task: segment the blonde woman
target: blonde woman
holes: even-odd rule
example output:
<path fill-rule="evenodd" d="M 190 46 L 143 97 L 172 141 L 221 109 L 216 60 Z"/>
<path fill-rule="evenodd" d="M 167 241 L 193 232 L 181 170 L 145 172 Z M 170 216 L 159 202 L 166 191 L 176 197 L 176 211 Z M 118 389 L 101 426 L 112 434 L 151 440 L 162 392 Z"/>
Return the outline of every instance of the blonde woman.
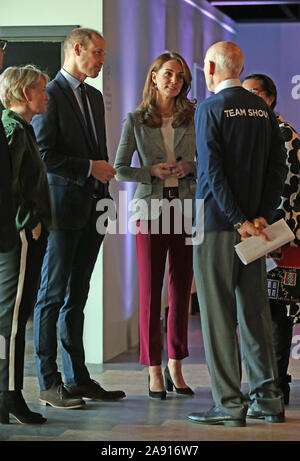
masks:
<path fill-rule="evenodd" d="M 192 245 L 186 245 L 186 236 L 184 230 L 178 235 L 175 230 L 175 226 L 183 221 L 182 213 L 175 210 L 170 219 L 170 232 L 164 233 L 162 215 L 151 210 L 151 203 L 153 199 L 179 200 L 182 204 L 184 199 L 192 201 L 194 196 L 196 167 L 194 161 L 196 153 L 194 125 L 194 104 L 187 97 L 192 79 L 190 71 L 184 59 L 178 53 L 164 53 L 155 60 L 149 69 L 144 88 L 142 103 L 133 113 L 129 113 L 124 125 L 115 163 L 117 181 L 130 181 L 138 184 L 134 199 L 143 199 L 148 209 L 147 216 L 143 215 L 141 207 L 132 217 L 136 222 L 136 242 L 139 270 L 140 292 L 140 363 L 149 365 L 149 397 L 165 400 L 167 391 L 175 389 L 178 394 L 193 395 L 193 391 L 186 384 L 182 374 L 181 361 L 188 356 L 187 331 L 188 327 L 188 309 L 192 278 Z M 161 366 L 161 346 L 160 323 L 161 296 L 164 272 L 167 255 L 169 259 L 169 306 L 167 334 L 168 340 L 168 364 L 164 371 L 165 383 Z M 131 163 L 134 150 L 138 153 L 140 167 L 133 167 Z M 160 233 L 153 232 L 152 224 L 156 220 Z M 143 227 L 147 232 L 140 231 Z"/>
<path fill-rule="evenodd" d="M 8 144 L 12 170 L 12 188 L 16 211 L 15 223 L 19 236 L 18 242 L 11 251 L 0 253 L 0 334 L 5 340 L 5 358 L 0 361 L 0 423 L 9 423 L 9 414 L 13 415 L 21 424 L 40 424 L 46 421 L 40 414 L 30 411 L 22 395 L 24 364 L 25 332 L 26 323 L 32 311 L 42 262 L 47 240 L 47 232 L 52 226 L 52 215 L 49 191 L 45 167 L 40 155 L 33 130 L 30 123 L 33 116 L 45 112 L 48 98 L 44 90 L 49 77 L 33 66 L 8 67 L 0 77 L 0 98 L 5 108 L 2 114 L 2 120 Z"/>

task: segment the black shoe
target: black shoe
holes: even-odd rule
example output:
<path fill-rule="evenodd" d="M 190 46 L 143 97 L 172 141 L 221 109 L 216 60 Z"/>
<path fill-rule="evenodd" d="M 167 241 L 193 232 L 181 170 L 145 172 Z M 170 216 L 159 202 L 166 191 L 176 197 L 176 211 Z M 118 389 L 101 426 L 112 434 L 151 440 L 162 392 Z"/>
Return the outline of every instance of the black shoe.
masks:
<path fill-rule="evenodd" d="M 280 413 L 276 414 L 272 414 L 268 412 L 261 410 L 257 409 L 253 409 L 250 407 L 248 409 L 246 417 L 248 418 L 255 419 L 264 419 L 266 422 L 271 423 L 280 423 L 285 422 L 285 416 L 284 411 Z"/>
<path fill-rule="evenodd" d="M 49 389 L 40 391 L 40 403 L 43 405 L 49 405 L 55 408 L 64 409 L 74 409 L 81 408 L 85 406 L 85 402 L 80 398 L 75 398 L 71 396 L 62 383 L 54 386 Z"/>
<path fill-rule="evenodd" d="M 88 398 L 92 400 L 99 401 L 114 401 L 122 399 L 127 396 L 124 392 L 119 390 L 115 391 L 107 391 L 102 388 L 99 383 L 91 379 L 87 384 L 78 386 L 70 387 L 66 387 L 67 392 L 73 397 L 82 398 Z"/>
<path fill-rule="evenodd" d="M 30 411 L 24 399 L 21 391 L 4 391 L 0 393 L 0 423 L 5 424 L 9 424 L 9 414 L 12 414 L 19 423 L 24 424 L 44 424 L 47 420 L 41 414 Z"/>
<path fill-rule="evenodd" d="M 148 376 L 148 380 L 149 396 L 150 398 L 164 400 L 166 399 L 166 391 L 151 391 L 150 388 L 150 376 Z"/>
<path fill-rule="evenodd" d="M 221 425 L 235 427 L 242 427 L 246 426 L 246 418 L 238 418 L 225 414 L 221 409 L 217 407 L 213 407 L 212 409 L 206 412 L 202 413 L 190 413 L 187 417 L 190 421 L 201 424 L 212 425 Z"/>
<path fill-rule="evenodd" d="M 168 392 L 172 392 L 174 387 L 177 394 L 179 394 L 189 396 L 195 395 L 194 394 L 193 390 L 189 387 L 183 388 L 177 388 L 174 383 L 170 375 L 170 373 L 168 367 L 166 367 L 164 371 L 164 376 L 166 389 Z"/>

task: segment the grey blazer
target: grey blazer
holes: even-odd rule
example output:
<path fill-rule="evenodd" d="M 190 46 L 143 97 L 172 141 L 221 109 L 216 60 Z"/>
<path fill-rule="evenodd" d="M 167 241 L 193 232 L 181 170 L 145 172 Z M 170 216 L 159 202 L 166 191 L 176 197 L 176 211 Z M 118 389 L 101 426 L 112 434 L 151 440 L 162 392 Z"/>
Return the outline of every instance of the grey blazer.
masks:
<path fill-rule="evenodd" d="M 138 184 L 134 197 L 134 201 L 136 205 L 132 207 L 132 220 L 147 219 L 155 219 L 159 216 L 151 209 L 151 199 L 157 199 L 162 200 L 163 194 L 164 181 L 156 177 L 151 176 L 150 171 L 151 166 L 162 162 L 166 162 L 166 154 L 163 143 L 162 133 L 160 128 L 152 128 L 140 123 L 137 111 L 128 114 L 124 124 L 117 152 L 114 166 L 117 171 L 116 181 L 137 182 Z M 176 158 L 180 156 L 183 161 L 192 162 L 194 165 L 194 174 L 181 179 L 179 179 L 179 198 L 182 202 L 185 199 L 194 199 L 196 184 L 196 146 L 194 125 L 174 129 L 174 150 Z M 137 151 L 140 167 L 135 167 L 131 166 L 132 158 L 135 151 Z M 142 198 L 147 207 L 148 212 L 146 214 L 144 206 L 138 206 L 138 203 Z"/>

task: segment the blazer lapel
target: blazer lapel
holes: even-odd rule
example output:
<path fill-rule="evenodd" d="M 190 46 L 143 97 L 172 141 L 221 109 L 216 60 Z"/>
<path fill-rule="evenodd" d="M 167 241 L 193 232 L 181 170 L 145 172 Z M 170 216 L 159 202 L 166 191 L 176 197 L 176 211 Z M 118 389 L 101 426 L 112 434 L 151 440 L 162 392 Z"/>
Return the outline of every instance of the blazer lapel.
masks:
<path fill-rule="evenodd" d="M 93 151 L 93 147 L 85 121 L 76 98 L 73 91 L 69 85 L 67 81 L 61 73 L 62 72 L 58 72 L 57 76 L 56 74 L 55 80 L 58 85 L 61 89 L 71 105 L 74 111 L 74 113 L 79 120 L 81 126 L 84 132 L 91 149 Z"/>
<path fill-rule="evenodd" d="M 174 133 L 174 153 L 176 150 L 176 148 L 180 142 L 184 135 L 187 129 L 187 127 L 177 127 L 179 128 L 175 128 Z"/>
<path fill-rule="evenodd" d="M 163 139 L 162 134 L 160 129 L 154 129 L 145 125 L 143 127 L 146 135 L 149 140 L 149 142 L 155 144 L 155 145 L 157 149 L 157 155 L 155 160 L 159 160 L 162 162 L 166 160 L 166 153 L 164 147 Z"/>
<path fill-rule="evenodd" d="M 105 156 L 101 149 L 102 143 L 102 139 L 100 138 L 104 136 L 103 135 L 101 131 L 102 127 L 102 125 L 104 122 L 101 118 L 101 117 L 97 110 L 96 110 L 99 105 L 99 102 L 97 105 L 97 101 L 94 101 L 93 94 L 89 91 L 89 87 L 87 85 L 86 87 L 88 100 L 89 100 L 90 105 L 93 117 L 94 123 L 97 139 L 97 143 L 99 151 L 102 157 L 104 158 Z"/>

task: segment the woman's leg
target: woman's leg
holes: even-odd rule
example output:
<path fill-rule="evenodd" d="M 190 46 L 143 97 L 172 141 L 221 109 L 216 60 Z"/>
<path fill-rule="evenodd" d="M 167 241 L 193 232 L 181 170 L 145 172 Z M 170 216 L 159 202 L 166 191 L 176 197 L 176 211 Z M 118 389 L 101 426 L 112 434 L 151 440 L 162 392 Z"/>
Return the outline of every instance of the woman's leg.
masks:
<path fill-rule="evenodd" d="M 161 331 L 160 324 L 161 302 L 161 295 L 165 268 L 165 264 L 168 246 L 167 243 L 168 235 L 151 234 L 150 221 L 147 234 L 137 233 L 136 238 L 136 242 L 139 271 L 140 297 L 140 363 L 151 366 L 161 365 Z"/>

